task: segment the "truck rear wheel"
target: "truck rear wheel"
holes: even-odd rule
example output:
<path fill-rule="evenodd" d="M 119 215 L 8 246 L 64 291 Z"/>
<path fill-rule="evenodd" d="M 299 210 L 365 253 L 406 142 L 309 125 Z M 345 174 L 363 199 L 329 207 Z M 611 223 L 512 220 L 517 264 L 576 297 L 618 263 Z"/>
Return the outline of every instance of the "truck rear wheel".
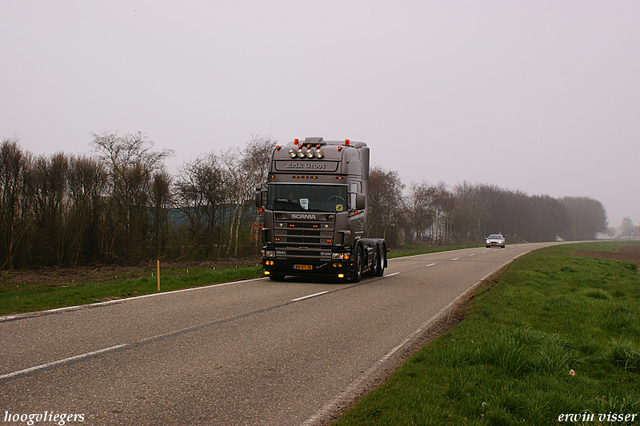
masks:
<path fill-rule="evenodd" d="M 377 250 L 376 248 L 376 256 L 377 254 L 376 265 L 374 271 L 374 276 L 383 276 L 384 272 L 384 258 L 381 252 L 379 247 Z"/>
<path fill-rule="evenodd" d="M 379 251 L 377 247 L 375 247 L 373 251 L 373 260 L 371 264 L 370 275 L 373 276 L 378 276 L 380 266 L 379 257 Z"/>
<path fill-rule="evenodd" d="M 351 280 L 354 282 L 359 282 L 361 279 L 362 275 L 363 255 L 362 249 L 363 248 L 359 247 L 356 249 L 356 253 L 354 259 L 354 263 L 355 271 L 352 272 L 351 276 Z"/>

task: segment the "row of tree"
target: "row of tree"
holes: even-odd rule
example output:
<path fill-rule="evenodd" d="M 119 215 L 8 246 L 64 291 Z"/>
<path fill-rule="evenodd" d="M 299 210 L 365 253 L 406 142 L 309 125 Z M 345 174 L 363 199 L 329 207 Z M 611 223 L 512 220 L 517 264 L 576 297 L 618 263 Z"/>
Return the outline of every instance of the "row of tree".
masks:
<path fill-rule="evenodd" d="M 464 182 L 450 188 L 443 183 L 432 185 L 425 182 L 413 183 L 406 189 L 397 172 L 374 167 L 371 172 L 370 179 L 369 201 L 371 208 L 368 225 L 370 234 L 384 236 L 397 244 L 481 244 L 490 233 L 502 233 L 510 242 L 568 240 L 592 240 L 598 233 L 607 231 L 607 212 L 601 202 L 588 197 L 566 197 L 558 199 L 545 195 L 530 196 L 523 192 L 504 189 L 495 185 Z"/>
<path fill-rule="evenodd" d="M 218 153 L 210 153 L 183 164 L 174 177 L 166 170 L 165 160 L 174 153 L 168 150 L 154 151 L 153 143 L 140 133 L 123 135 L 104 133 L 93 135 L 91 156 L 57 153 L 51 156 L 36 156 L 22 150 L 17 139 L 5 139 L 0 146 L 0 270 L 38 266 L 71 266 L 101 263 L 136 263 L 157 258 L 176 260 L 196 260 L 255 255 L 259 253 L 260 218 L 253 204 L 255 186 L 266 180 L 267 160 L 276 143 L 267 137 L 253 137 L 243 149 L 233 147 Z M 606 213 L 601 203 L 588 197 L 555 199 L 548 196 L 529 196 L 523 192 L 506 190 L 493 185 L 463 183 L 450 188 L 443 184 L 413 183 L 406 189 L 397 172 L 373 167 L 370 177 L 368 231 L 371 236 L 384 236 L 394 244 L 448 245 L 480 242 L 490 232 L 502 232 L 511 241 L 548 241 L 560 236 L 565 239 L 593 239 L 596 233 L 606 230 Z"/>
<path fill-rule="evenodd" d="M 36 156 L 22 150 L 16 139 L 5 139 L 0 147 L 0 268 L 9 269 L 43 265 L 70 266 L 98 263 L 133 263 L 161 257 L 176 259 L 203 259 L 256 254 L 257 244 L 253 232 L 248 232 L 250 225 L 255 225 L 255 212 L 246 201 L 253 198 L 253 188 L 266 177 L 266 159 L 275 145 L 269 138 L 254 137 L 243 151 L 235 146 L 219 154 L 211 153 L 182 165 L 176 178 L 167 172 L 164 161 L 173 154 L 170 150 L 154 151 L 152 142 L 139 133 L 120 136 L 116 134 L 93 134 L 93 156 L 77 156 L 58 153 L 51 156 Z"/>

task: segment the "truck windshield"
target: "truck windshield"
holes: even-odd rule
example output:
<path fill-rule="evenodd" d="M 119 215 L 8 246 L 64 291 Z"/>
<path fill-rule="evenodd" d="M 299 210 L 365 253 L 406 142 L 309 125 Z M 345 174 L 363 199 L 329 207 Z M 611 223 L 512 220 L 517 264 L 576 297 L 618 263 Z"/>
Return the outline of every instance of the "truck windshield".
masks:
<path fill-rule="evenodd" d="M 302 211 L 325 212 L 339 212 L 348 210 L 347 201 L 347 187 L 343 185 L 301 185 L 279 184 L 270 184 L 268 190 L 267 207 L 269 210 L 284 211 Z"/>

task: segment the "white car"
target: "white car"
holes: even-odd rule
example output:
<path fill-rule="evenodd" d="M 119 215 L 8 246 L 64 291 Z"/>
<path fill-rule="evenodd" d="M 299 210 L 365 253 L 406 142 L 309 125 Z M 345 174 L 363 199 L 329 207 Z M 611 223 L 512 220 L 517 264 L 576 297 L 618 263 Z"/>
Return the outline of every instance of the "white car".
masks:
<path fill-rule="evenodd" d="M 500 246 L 501 248 L 505 248 L 505 238 L 500 234 L 490 234 L 486 239 L 485 244 L 486 242 L 486 247 L 489 248 L 495 246 Z"/>

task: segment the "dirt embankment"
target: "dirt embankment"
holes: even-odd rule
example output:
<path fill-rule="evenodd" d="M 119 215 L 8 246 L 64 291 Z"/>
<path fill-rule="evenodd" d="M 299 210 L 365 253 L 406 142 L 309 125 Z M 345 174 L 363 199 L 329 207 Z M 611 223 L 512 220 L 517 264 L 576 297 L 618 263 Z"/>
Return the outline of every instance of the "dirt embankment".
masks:
<path fill-rule="evenodd" d="M 49 286 L 65 286 L 78 285 L 90 282 L 100 282 L 113 279 L 117 276 L 134 278 L 141 276 L 147 276 L 147 271 L 155 271 L 157 266 L 155 260 L 135 267 L 111 265 L 107 266 L 101 266 L 66 268 L 49 267 L 29 270 L 9 271 L 0 271 L 0 285 L 19 285 L 31 283 L 47 284 Z M 252 258 L 232 258 L 213 261 L 187 262 L 160 262 L 161 270 L 190 270 L 240 266 L 255 266 L 259 261 L 259 257 Z"/>

